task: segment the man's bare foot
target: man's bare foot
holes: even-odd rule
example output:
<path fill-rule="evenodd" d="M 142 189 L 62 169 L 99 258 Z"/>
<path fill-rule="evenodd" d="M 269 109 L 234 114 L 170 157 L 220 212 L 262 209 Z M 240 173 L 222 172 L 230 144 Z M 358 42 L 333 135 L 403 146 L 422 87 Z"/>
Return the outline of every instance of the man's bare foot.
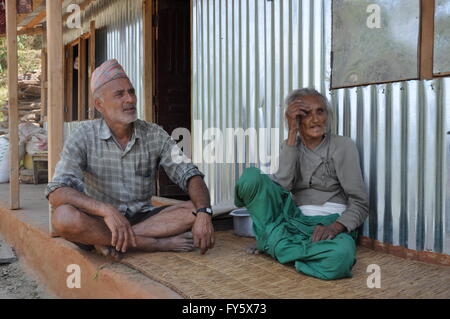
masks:
<path fill-rule="evenodd" d="M 122 258 L 122 254 L 112 247 L 111 246 L 107 246 L 95 245 L 95 251 L 100 255 L 107 257 L 111 257 L 113 260 L 118 261 Z"/>
<path fill-rule="evenodd" d="M 256 254 L 254 255 L 263 254 L 263 251 L 257 249 L 256 247 L 256 243 L 251 245 L 246 248 L 246 253 L 251 254 Z"/>
<path fill-rule="evenodd" d="M 159 251 L 187 252 L 192 251 L 194 248 L 193 236 L 191 232 L 186 232 L 179 235 L 166 238 L 159 238 L 158 241 Z"/>

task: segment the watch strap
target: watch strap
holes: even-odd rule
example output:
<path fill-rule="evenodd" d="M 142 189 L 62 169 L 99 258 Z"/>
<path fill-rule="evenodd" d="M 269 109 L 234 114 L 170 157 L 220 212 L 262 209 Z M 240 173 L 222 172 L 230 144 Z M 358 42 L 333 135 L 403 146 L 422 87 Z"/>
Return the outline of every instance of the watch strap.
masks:
<path fill-rule="evenodd" d="M 213 212 L 211 208 L 209 207 L 206 207 L 198 209 L 194 212 L 191 212 L 195 215 L 193 216 L 197 216 L 198 213 L 206 213 L 211 216 L 213 215 Z"/>

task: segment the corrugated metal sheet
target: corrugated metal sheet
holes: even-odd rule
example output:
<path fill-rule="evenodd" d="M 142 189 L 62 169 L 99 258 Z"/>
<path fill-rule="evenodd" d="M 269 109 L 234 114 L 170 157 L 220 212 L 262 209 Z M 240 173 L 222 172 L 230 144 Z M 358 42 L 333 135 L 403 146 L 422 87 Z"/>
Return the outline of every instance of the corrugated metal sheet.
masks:
<path fill-rule="evenodd" d="M 331 0 L 193 0 L 193 29 L 192 120 L 202 120 L 203 128 L 216 127 L 224 131 L 228 127 L 268 127 L 279 128 L 286 138 L 283 99 L 293 88 L 314 87 L 329 97 L 335 111 L 335 133 L 351 137 L 356 143 L 360 152 L 364 177 L 370 193 L 370 217 L 364 226 L 363 235 L 386 242 L 414 249 L 450 253 L 450 175 L 448 171 L 450 160 L 450 136 L 445 133 L 450 130 L 450 79 L 439 79 L 431 81 L 412 81 L 330 91 L 331 13 Z M 200 164 L 215 202 L 233 198 L 233 187 L 246 164 Z M 201 149 L 199 134 L 194 132 L 194 154 Z M 255 143 L 245 142 L 245 151 L 248 156 L 255 151 Z M 225 147 L 225 153 L 234 151 Z M 203 141 L 203 147 L 209 142 Z"/>
<path fill-rule="evenodd" d="M 64 33 L 64 43 L 66 44 L 72 41 L 81 35 L 89 31 L 90 25 L 90 21 L 95 19 L 96 25 L 96 29 L 102 29 L 101 35 L 103 38 L 106 31 L 106 48 L 102 47 L 96 47 L 96 50 L 106 54 L 106 59 L 116 58 L 124 68 L 135 88 L 138 102 L 137 107 L 139 118 L 143 118 L 143 101 L 144 97 L 143 90 L 143 45 L 142 16 L 142 0 L 97 0 L 88 6 L 81 14 L 81 28 L 77 29 L 69 29 L 65 26 Z"/>

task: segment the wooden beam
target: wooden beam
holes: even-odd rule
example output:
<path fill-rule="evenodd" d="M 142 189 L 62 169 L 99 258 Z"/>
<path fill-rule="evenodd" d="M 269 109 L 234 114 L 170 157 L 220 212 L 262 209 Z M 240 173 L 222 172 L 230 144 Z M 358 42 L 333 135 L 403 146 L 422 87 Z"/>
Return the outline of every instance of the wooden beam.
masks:
<path fill-rule="evenodd" d="M 27 13 L 25 14 L 17 14 L 17 26 L 19 26 L 21 22 L 27 18 L 31 13 Z"/>
<path fill-rule="evenodd" d="M 433 78 L 433 69 L 434 35 L 434 26 L 435 4 L 435 0 L 421 0 L 421 19 L 420 42 L 420 60 L 419 67 L 420 79 L 425 79 L 429 80 Z"/>
<path fill-rule="evenodd" d="M 47 50 L 48 49 L 44 48 L 41 51 L 41 121 L 44 121 L 44 119 L 47 114 L 47 88 L 48 84 L 47 79 Z"/>
<path fill-rule="evenodd" d="M 45 0 L 33 0 L 33 12 L 38 10 L 36 10 L 36 9 L 41 7 L 44 3 L 45 5 Z M 26 19 L 31 13 L 27 14 L 22 14 L 18 15 L 17 21 L 17 25 L 20 25 L 22 21 Z M 45 8 L 42 9 L 45 11 Z"/>
<path fill-rule="evenodd" d="M 18 68 L 17 45 L 17 28 L 16 1 L 6 1 L 6 17 L 7 23 L 6 27 L 7 41 L 7 54 L 8 80 L 9 130 L 9 143 L 10 165 L 10 209 L 20 209 L 20 203 L 19 166 L 19 145 L 18 122 Z"/>
<path fill-rule="evenodd" d="M 80 37 L 79 37 L 74 40 L 68 43 L 68 45 L 72 46 L 79 45 Z"/>
<path fill-rule="evenodd" d="M 22 26 L 21 30 L 28 29 L 30 29 L 37 25 L 38 24 L 43 21 L 46 16 L 46 10 L 44 9 L 35 17 L 23 27 Z M 48 4 L 47 5 L 48 7 Z"/>
<path fill-rule="evenodd" d="M 89 119 L 94 119 L 95 113 L 94 100 L 93 95 L 90 89 L 91 77 L 95 69 L 95 62 L 96 64 L 95 57 L 96 52 L 95 49 L 96 34 L 95 27 L 95 19 L 90 22 L 89 55 L 89 66 L 88 81 L 89 103 Z"/>
<path fill-rule="evenodd" d="M 64 112 L 63 108 L 64 102 L 63 85 L 63 32 L 62 17 L 61 13 L 62 9 L 62 5 L 60 1 L 46 1 L 47 27 L 47 38 L 48 74 L 48 145 L 49 149 L 48 156 L 48 180 L 51 181 L 53 177 L 56 165 L 60 158 L 60 154 L 63 148 L 64 138 Z M 49 211 L 50 215 L 49 222 L 50 232 L 52 235 L 51 218 L 52 208 L 50 207 Z"/>
<path fill-rule="evenodd" d="M 47 93 L 48 85 L 48 71 L 47 73 L 48 68 L 47 45 L 47 35 L 45 31 L 42 36 L 42 40 L 41 63 L 41 121 L 43 122 L 47 121 L 46 115 L 47 117 L 48 97 L 48 91 Z"/>
<path fill-rule="evenodd" d="M 37 27 L 33 28 L 27 29 L 22 29 L 17 32 L 17 35 L 33 35 L 40 34 L 44 33 L 45 29 L 41 27 Z M 0 37 L 6 37 L 6 34 L 0 34 Z"/>
<path fill-rule="evenodd" d="M 41 27 L 36 27 L 34 28 L 27 29 L 23 29 L 19 31 L 18 30 L 18 35 L 32 35 L 41 34 L 45 32 L 45 29 Z"/>
<path fill-rule="evenodd" d="M 153 78 L 154 80 L 153 71 L 153 20 L 152 22 L 153 11 L 152 0 L 145 0 L 143 3 L 143 30 L 144 52 L 144 69 L 143 76 L 144 104 L 144 120 L 149 122 L 153 122 L 153 95 L 154 93 Z"/>
<path fill-rule="evenodd" d="M 42 10 L 38 15 L 25 25 L 22 29 L 32 28 L 36 25 L 40 23 L 45 19 L 47 14 L 46 10 Z M 80 4 L 80 10 L 82 11 L 92 2 L 96 0 L 94 0 L 86 0 Z M 73 13 L 66 13 L 65 15 L 64 13 L 63 20 L 64 20 L 72 14 Z M 60 1 L 62 2 L 58 4 L 62 4 L 63 1 Z"/>

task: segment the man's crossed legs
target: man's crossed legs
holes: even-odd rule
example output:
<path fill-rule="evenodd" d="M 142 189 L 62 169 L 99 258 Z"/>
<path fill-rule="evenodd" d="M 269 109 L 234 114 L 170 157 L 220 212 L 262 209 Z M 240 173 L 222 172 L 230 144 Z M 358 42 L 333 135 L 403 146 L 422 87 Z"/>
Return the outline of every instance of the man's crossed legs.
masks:
<path fill-rule="evenodd" d="M 196 217 L 191 213 L 194 209 L 193 203 L 189 201 L 165 208 L 162 211 L 132 226 L 136 239 L 136 248 L 129 244 L 129 250 L 138 251 L 154 252 L 159 251 L 174 251 L 179 252 L 192 251 L 194 247 L 192 235 L 190 232 Z M 85 213 L 70 205 L 62 205 L 57 208 L 53 214 L 52 219 L 52 224 L 55 231 L 64 238 L 70 241 L 87 245 L 94 245 L 97 249 L 102 246 L 107 247 L 111 246 L 112 236 L 111 232 L 105 223 L 102 218 Z M 112 255 L 118 255 L 114 253 Z"/>

